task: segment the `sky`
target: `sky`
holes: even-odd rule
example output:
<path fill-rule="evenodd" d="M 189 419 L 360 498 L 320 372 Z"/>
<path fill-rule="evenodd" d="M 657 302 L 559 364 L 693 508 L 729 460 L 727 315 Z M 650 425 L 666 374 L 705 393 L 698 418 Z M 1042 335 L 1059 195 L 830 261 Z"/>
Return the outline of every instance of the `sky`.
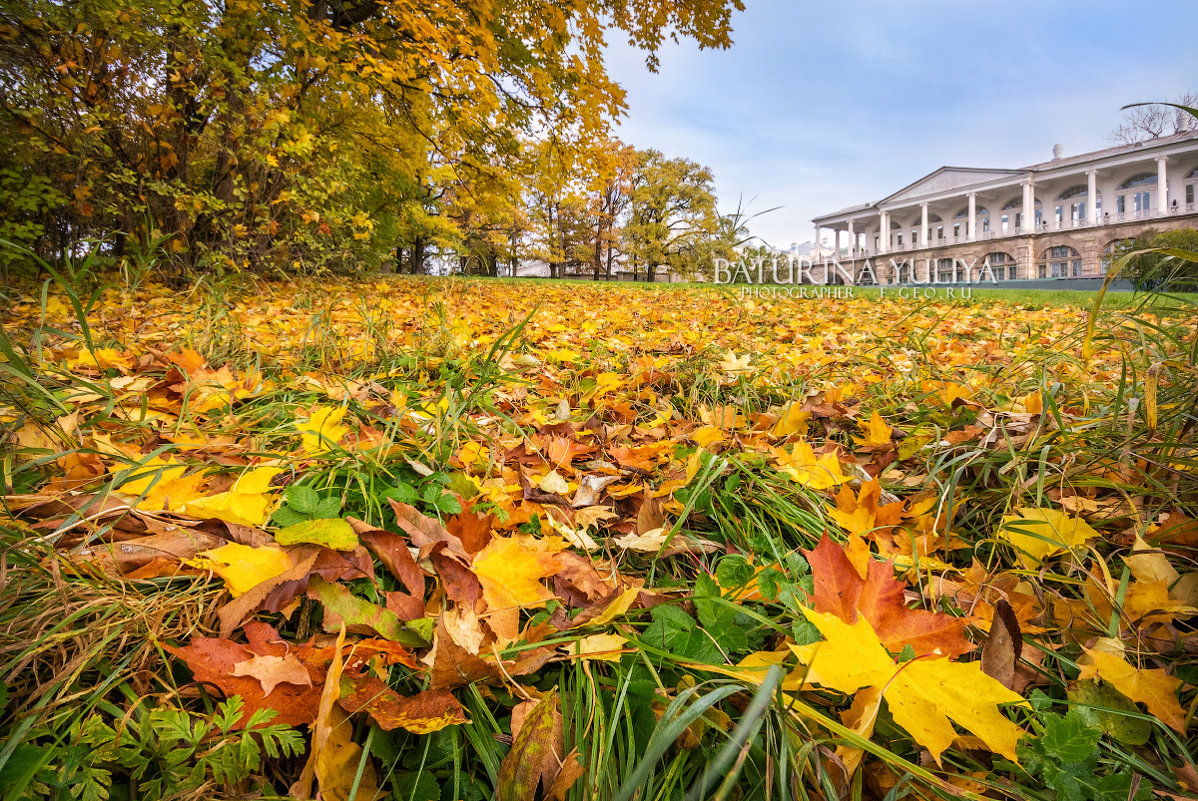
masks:
<path fill-rule="evenodd" d="M 628 109 L 615 134 L 633 145 L 693 160 L 712 168 L 722 212 L 734 211 L 739 201 L 749 213 L 765 212 L 750 224 L 751 231 L 778 249 L 814 238 L 813 217 L 884 197 L 942 166 L 1015 168 L 1051 159 L 1054 143 L 1070 156 L 1110 146 L 1109 136 L 1127 103 L 1168 99 L 1198 88 L 1198 60 L 1193 56 L 1198 7 L 1196 0 L 1056 0 L 980 2 L 973 0 L 745 0 L 746 11 L 734 15 L 734 45 L 728 50 L 700 50 L 690 42 L 664 48 L 657 74 L 647 70 L 643 54 L 618 41 L 608 48 L 608 72 L 626 89 Z"/>

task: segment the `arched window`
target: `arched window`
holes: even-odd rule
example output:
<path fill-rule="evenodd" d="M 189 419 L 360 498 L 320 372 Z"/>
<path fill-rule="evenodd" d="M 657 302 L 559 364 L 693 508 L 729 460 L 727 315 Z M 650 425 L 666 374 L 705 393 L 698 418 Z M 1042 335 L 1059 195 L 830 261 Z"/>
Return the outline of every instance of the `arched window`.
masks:
<path fill-rule="evenodd" d="M 953 282 L 957 280 L 956 260 L 952 258 L 942 258 L 937 260 L 936 269 L 936 282 Z"/>
<path fill-rule="evenodd" d="M 1000 231 L 1014 233 L 1025 228 L 1022 217 L 1023 197 L 1014 197 L 1003 206 L 1000 224 Z M 1036 198 L 1034 206 L 1037 224 L 1041 216 L 1041 201 Z"/>
<path fill-rule="evenodd" d="M 1056 246 L 1046 249 L 1040 256 L 1037 269 L 1039 278 L 1060 278 L 1077 277 L 1082 275 L 1082 260 L 1079 252 L 1070 246 Z"/>
<path fill-rule="evenodd" d="M 1017 278 L 1017 268 L 1015 259 L 1007 252 L 989 252 L 984 258 L 980 269 L 979 280 L 987 280 L 986 268 L 988 265 L 990 273 L 996 281 L 1012 280 Z"/>
<path fill-rule="evenodd" d="M 1125 180 L 1117 186 L 1116 211 L 1119 218 L 1128 215 L 1137 218 L 1144 215 L 1153 208 L 1152 200 L 1157 182 L 1157 175 L 1153 173 L 1141 173 L 1132 176 Z"/>
<path fill-rule="evenodd" d="M 1088 186 L 1083 184 L 1079 184 L 1070 187 L 1060 193 L 1056 198 L 1058 201 L 1086 195 L 1088 194 Z"/>
<path fill-rule="evenodd" d="M 1157 174 L 1153 173 L 1140 173 L 1129 178 L 1118 185 L 1117 189 L 1122 190 L 1135 188 L 1145 186 L 1155 186 L 1157 182 Z"/>
<path fill-rule="evenodd" d="M 1060 193 L 1057 197 L 1054 211 L 1057 224 L 1068 223 L 1075 227 L 1086 219 L 1086 206 L 1088 195 L 1088 185 L 1078 184 L 1070 187 Z M 1096 205 L 1100 210 L 1101 206 L 1097 198 L 1100 193 L 1096 191 Z"/>
<path fill-rule="evenodd" d="M 958 239 L 967 234 L 968 206 L 964 206 L 953 217 L 952 231 L 953 237 Z M 975 216 L 977 231 L 980 235 L 989 232 L 989 211 L 985 206 L 977 205 L 975 209 Z"/>

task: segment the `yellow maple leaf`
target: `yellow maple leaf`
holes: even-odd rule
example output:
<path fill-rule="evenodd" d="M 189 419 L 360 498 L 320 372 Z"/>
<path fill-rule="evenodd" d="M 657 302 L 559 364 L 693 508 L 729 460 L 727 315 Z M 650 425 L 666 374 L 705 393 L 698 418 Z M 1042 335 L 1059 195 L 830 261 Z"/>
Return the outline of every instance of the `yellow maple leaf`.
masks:
<path fill-rule="evenodd" d="M 262 526 L 269 518 L 277 502 L 277 495 L 269 492 L 270 482 L 283 469 L 274 467 L 257 467 L 241 475 L 230 490 L 210 496 L 197 498 L 181 504 L 177 510 L 194 517 L 219 519 L 227 522 L 254 527 Z"/>
<path fill-rule="evenodd" d="M 191 566 L 212 571 L 223 579 L 232 596 L 237 597 L 257 585 L 290 569 L 294 565 L 287 552 L 277 546 L 267 545 L 256 548 L 238 543 L 229 543 L 214 549 L 200 552 L 195 558 L 186 562 Z"/>
<path fill-rule="evenodd" d="M 200 471 L 186 476 L 188 465 L 176 462 L 173 456 L 165 459 L 155 456 L 131 469 L 131 478 L 115 488 L 115 492 L 133 499 L 136 508 L 148 511 L 175 510 L 187 502 L 200 497 L 200 489 L 205 479 Z"/>
<path fill-rule="evenodd" d="M 729 376 L 734 376 L 750 372 L 752 368 L 750 367 L 751 354 L 746 354 L 739 357 L 732 351 L 728 351 L 719 363 L 718 368 L 723 372 Z"/>
<path fill-rule="evenodd" d="M 518 534 L 511 537 L 494 537 L 474 558 L 472 568 L 482 587 L 483 599 L 492 611 L 515 607 L 539 607 L 554 596 L 540 581 L 556 574 L 560 569 L 558 553 L 566 547 L 565 541 L 560 538 L 537 539 L 529 535 Z"/>
<path fill-rule="evenodd" d="M 348 411 L 343 407 L 317 407 L 310 414 L 306 420 L 296 423 L 296 428 L 301 434 L 301 449 L 305 454 L 314 455 L 331 451 L 350 430 L 349 426 L 343 425 L 341 421 Z"/>
<path fill-rule="evenodd" d="M 573 643 L 570 649 L 571 655 L 585 659 L 604 661 L 618 662 L 625 651 L 627 644 L 626 638 L 616 634 L 606 634 L 600 633 L 581 638 Z"/>
<path fill-rule="evenodd" d="M 778 437 L 784 437 L 794 434 L 801 436 L 806 436 L 809 428 L 808 422 L 811 415 L 809 411 L 802 410 L 800 405 L 796 403 L 787 405 L 772 428 L 770 433 Z"/>
<path fill-rule="evenodd" d="M 1019 558 L 1027 569 L 1036 569 L 1048 557 L 1083 545 L 1087 540 L 1099 537 L 1098 533 L 1082 519 L 1070 517 L 1065 513 L 1056 509 L 1030 508 L 1021 510 L 1016 515 L 1004 516 L 998 534 L 1016 548 Z"/>
<path fill-rule="evenodd" d="M 797 442 L 789 453 L 781 449 L 775 449 L 775 455 L 779 471 L 787 475 L 795 481 L 813 490 L 827 489 L 851 481 L 849 477 L 844 475 L 838 458 L 835 453 L 828 453 L 816 457 L 810 444 L 803 442 Z"/>
<path fill-rule="evenodd" d="M 1126 661 L 1124 657 L 1101 650 L 1082 647 L 1089 659 L 1080 663 L 1079 680 L 1099 678 L 1109 683 L 1122 694 L 1133 701 L 1144 704 L 1150 713 L 1178 732 L 1185 732 L 1184 711 L 1177 699 L 1177 691 L 1183 683 L 1180 679 L 1167 675 L 1164 669 L 1137 669 Z M 1118 650 L 1122 650 L 1121 642 Z"/>
<path fill-rule="evenodd" d="M 861 447 L 880 447 L 890 444 L 893 428 L 887 424 L 875 410 L 867 423 L 859 423 L 859 427 L 865 432 L 865 437 L 853 437 L 854 441 Z"/>
<path fill-rule="evenodd" d="M 865 688 L 880 688 L 895 722 L 910 734 L 915 741 L 928 749 L 936 760 L 958 738 L 953 722 L 975 735 L 993 751 L 1016 760 L 1015 746 L 1024 731 L 1000 712 L 999 705 L 1024 703 L 1021 697 L 981 671 L 981 662 L 956 662 L 945 658 L 915 659 L 898 665 L 882 644 L 865 616 L 849 625 L 832 613 L 819 613 L 804 608 L 804 613 L 825 638 L 824 642 L 790 647 L 807 668 L 795 672 L 807 682 L 851 694 Z"/>

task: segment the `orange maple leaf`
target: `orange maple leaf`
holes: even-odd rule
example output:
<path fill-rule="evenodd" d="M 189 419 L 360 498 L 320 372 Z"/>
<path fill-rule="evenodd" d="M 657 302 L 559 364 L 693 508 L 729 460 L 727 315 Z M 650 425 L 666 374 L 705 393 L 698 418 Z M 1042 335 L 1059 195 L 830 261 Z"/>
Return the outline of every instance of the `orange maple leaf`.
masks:
<path fill-rule="evenodd" d="M 975 646 L 964 635 L 965 621 L 949 614 L 907 608 L 904 596 L 906 585 L 894 578 L 893 564 L 871 560 L 865 580 L 858 574 L 843 547 L 835 543 L 825 534 L 816 549 L 804 552 L 812 569 L 814 580 L 813 606 L 817 612 L 834 614 L 851 625 L 862 615 L 868 620 L 888 650 L 898 652 L 909 644 L 918 656 L 933 654 L 952 658 L 973 650 Z"/>

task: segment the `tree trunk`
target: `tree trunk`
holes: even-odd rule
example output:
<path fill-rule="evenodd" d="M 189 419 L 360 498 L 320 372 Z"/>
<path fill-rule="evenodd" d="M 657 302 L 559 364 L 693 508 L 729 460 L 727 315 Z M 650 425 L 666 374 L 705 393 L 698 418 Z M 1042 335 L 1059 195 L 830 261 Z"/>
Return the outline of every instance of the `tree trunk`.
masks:
<path fill-rule="evenodd" d="M 593 268 L 593 279 L 598 282 L 600 279 L 602 256 L 602 225 L 597 226 L 594 249 Z"/>
<path fill-rule="evenodd" d="M 411 250 L 410 270 L 412 275 L 420 274 L 423 270 L 425 255 L 425 241 L 423 237 L 417 237 Z"/>

